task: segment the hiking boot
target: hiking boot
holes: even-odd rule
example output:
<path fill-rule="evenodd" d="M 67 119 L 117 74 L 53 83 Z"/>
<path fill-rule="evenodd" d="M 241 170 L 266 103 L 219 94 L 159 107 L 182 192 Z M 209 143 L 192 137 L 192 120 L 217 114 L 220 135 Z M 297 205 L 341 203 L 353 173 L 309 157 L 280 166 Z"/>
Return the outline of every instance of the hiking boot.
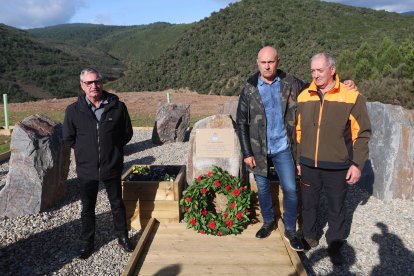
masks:
<path fill-rule="evenodd" d="M 284 234 L 284 238 L 288 241 L 291 248 L 296 251 L 304 251 L 304 247 L 300 237 L 299 237 L 295 231 L 291 230 L 285 230 Z"/>
<path fill-rule="evenodd" d="M 256 238 L 260 239 L 264 239 L 264 238 L 268 237 L 275 228 L 275 223 L 273 222 L 269 222 L 271 223 L 264 223 L 260 230 L 256 233 Z"/>
<path fill-rule="evenodd" d="M 344 242 L 341 240 L 337 240 L 332 242 L 331 242 L 328 247 L 328 254 L 333 265 L 342 265 L 343 263 L 343 257 L 341 253 L 341 249 L 343 245 Z"/>

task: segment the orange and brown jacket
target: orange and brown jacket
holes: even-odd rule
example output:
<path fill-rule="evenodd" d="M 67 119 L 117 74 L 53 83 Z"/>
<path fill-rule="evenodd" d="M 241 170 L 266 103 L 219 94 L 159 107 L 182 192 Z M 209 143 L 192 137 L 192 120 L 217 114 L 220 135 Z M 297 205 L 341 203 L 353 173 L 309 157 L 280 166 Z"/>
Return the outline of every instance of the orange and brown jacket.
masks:
<path fill-rule="evenodd" d="M 371 125 L 367 111 L 365 98 L 356 90 L 348 90 L 339 80 L 339 76 L 335 75 L 336 83 L 335 87 L 324 95 L 317 88 L 314 82 L 298 96 L 298 117 L 296 129 L 297 139 L 297 145 L 296 160 L 303 165 L 325 169 L 347 169 L 353 164 L 357 166 L 361 171 L 368 157 L 368 144 L 371 134 Z"/>

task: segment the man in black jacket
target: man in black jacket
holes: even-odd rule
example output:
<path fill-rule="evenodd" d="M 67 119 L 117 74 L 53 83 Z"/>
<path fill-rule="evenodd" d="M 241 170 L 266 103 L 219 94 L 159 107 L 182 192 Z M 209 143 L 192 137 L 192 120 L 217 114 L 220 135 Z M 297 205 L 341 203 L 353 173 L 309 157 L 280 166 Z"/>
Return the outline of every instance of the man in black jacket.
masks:
<path fill-rule="evenodd" d="M 74 149 L 82 206 L 81 217 L 82 224 L 80 258 L 85 259 L 92 254 L 94 247 L 95 223 L 95 207 L 97 198 L 99 183 L 104 183 L 111 207 L 115 231 L 118 238 L 118 244 L 127 252 L 132 252 L 133 248 L 129 242 L 125 210 L 122 198 L 121 176 L 123 168 L 123 147 L 131 140 L 133 133 L 131 122 L 127 108 L 116 95 L 103 91 L 102 74 L 93 68 L 84 68 L 80 75 L 80 85 L 83 91 L 76 102 L 69 105 L 66 110 L 63 126 L 63 138 L 66 144 Z"/>

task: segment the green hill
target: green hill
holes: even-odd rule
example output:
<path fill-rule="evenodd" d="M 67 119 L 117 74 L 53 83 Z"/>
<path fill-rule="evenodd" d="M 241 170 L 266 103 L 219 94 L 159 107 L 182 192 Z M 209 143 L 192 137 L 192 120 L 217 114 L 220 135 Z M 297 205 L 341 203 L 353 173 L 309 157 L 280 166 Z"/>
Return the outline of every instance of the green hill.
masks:
<path fill-rule="evenodd" d="M 310 80 L 309 67 L 309 59 L 315 52 L 328 51 L 339 57 L 345 49 L 354 54 L 364 42 L 374 47 L 379 47 L 384 38 L 388 37 L 398 45 L 405 39 L 414 40 L 414 18 L 393 13 L 312 0 L 243 0 L 230 6 L 191 26 L 176 43 L 167 49 L 159 58 L 148 60 L 127 71 L 124 77 L 114 83 L 113 87 L 122 91 L 162 90 L 168 88 L 187 88 L 203 93 L 230 95 L 238 94 L 247 76 L 256 70 L 255 60 L 257 52 L 263 45 L 273 45 L 277 47 L 281 56 L 280 68 L 290 72 L 306 80 Z M 358 77 L 358 83 L 364 82 L 364 75 Z M 352 74 L 343 76 L 355 78 Z"/>
<path fill-rule="evenodd" d="M 0 48 L 0 88 L 21 95 L 19 99 L 72 96 L 78 90 L 77 77 L 80 69 L 86 65 L 93 65 L 101 69 L 111 82 L 105 86 L 120 91 L 153 91 L 173 88 L 186 88 L 203 93 L 226 95 L 237 95 L 247 77 L 257 70 L 255 62 L 257 52 L 262 46 L 271 45 L 277 47 L 281 58 L 280 68 L 309 81 L 309 59 L 315 52 L 328 51 L 338 58 L 338 70 L 342 78 L 350 78 L 356 81 L 360 89 L 369 100 L 402 105 L 414 109 L 414 17 L 363 8 L 359 8 L 314 0 L 242 0 L 214 13 L 210 17 L 192 24 L 177 25 L 159 22 L 154 24 L 133 26 L 111 26 L 88 24 L 69 24 L 22 31 L 1 25 L 0 32 L 0 42 L 7 46 Z"/>
<path fill-rule="evenodd" d="M 78 76 L 81 69 L 87 66 L 92 66 L 99 67 L 110 81 L 119 78 L 126 67 L 122 62 L 106 53 L 95 48 L 83 47 L 57 42 L 52 42 L 45 40 L 35 39 L 25 31 L 19 30 L 0 23 L 0 90 L 4 93 L 8 93 L 10 102 L 17 102 L 48 98 L 62 98 L 76 96 L 79 91 L 79 85 Z"/>
<path fill-rule="evenodd" d="M 147 25 L 127 26 L 112 26 L 89 24 L 65 24 L 42 28 L 28 30 L 34 37 L 44 39 L 53 44 L 59 44 L 63 42 L 76 48 L 82 47 L 95 48 L 121 60 L 126 64 L 134 64 L 150 58 L 155 58 L 165 51 L 165 49 L 176 41 L 189 26 L 185 24 L 175 25 L 167 23 L 159 22 Z"/>

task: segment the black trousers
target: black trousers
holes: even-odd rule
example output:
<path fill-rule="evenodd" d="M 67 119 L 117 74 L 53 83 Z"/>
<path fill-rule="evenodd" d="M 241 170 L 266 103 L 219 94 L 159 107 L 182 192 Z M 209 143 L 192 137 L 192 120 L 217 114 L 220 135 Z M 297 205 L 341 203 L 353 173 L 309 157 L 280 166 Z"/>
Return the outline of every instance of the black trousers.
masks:
<path fill-rule="evenodd" d="M 303 166 L 302 164 L 301 169 L 301 185 L 303 226 L 302 227 L 303 235 L 308 238 L 317 239 L 318 231 L 317 219 L 320 196 L 323 188 L 327 197 L 328 209 L 328 229 L 325 235 L 328 244 L 336 240 L 342 240 L 346 238 L 345 219 L 345 213 L 344 206 L 348 185 L 346 182 L 346 176 L 347 170 L 329 170 Z"/>
<path fill-rule="evenodd" d="M 95 209 L 99 185 L 99 181 L 81 178 L 79 178 L 80 194 L 82 206 L 81 216 L 82 228 L 80 239 L 82 242 L 89 243 L 94 243 L 95 227 Z M 114 228 L 117 237 L 125 237 L 127 234 L 127 229 L 125 207 L 122 198 L 121 176 L 102 181 L 105 187 L 110 204 L 113 218 Z"/>

